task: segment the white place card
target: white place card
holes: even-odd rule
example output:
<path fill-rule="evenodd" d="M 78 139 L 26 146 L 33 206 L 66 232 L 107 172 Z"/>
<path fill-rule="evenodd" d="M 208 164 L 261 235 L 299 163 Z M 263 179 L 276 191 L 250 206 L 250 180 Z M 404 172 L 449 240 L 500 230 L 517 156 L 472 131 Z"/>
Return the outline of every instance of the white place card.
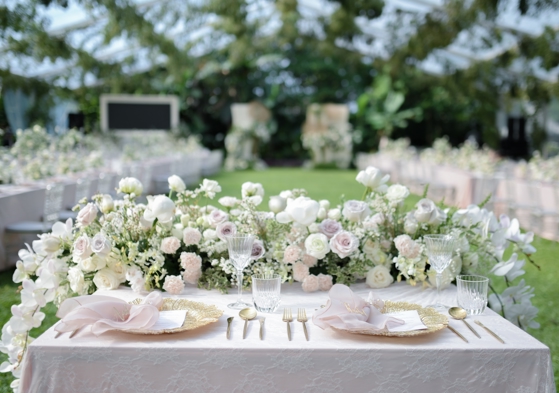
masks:
<path fill-rule="evenodd" d="M 391 332 L 400 332 L 418 330 L 422 330 L 427 329 L 427 326 L 422 322 L 417 310 L 410 310 L 408 311 L 404 311 L 386 314 L 385 314 L 405 321 L 404 325 L 398 325 L 387 329 Z"/>
<path fill-rule="evenodd" d="M 172 329 L 177 328 L 182 326 L 186 317 L 187 310 L 174 310 L 170 311 L 160 311 L 158 320 L 149 330 L 157 330 Z"/>

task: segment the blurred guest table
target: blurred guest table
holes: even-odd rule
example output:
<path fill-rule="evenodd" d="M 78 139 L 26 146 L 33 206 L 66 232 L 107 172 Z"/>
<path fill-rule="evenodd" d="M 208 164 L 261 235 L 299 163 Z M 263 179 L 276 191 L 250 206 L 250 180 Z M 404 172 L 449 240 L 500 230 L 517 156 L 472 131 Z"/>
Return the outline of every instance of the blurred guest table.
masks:
<path fill-rule="evenodd" d="M 136 392 L 162 393 L 185 392 L 462 392 L 555 392 L 549 348 L 489 309 L 471 320 L 478 319 L 504 339 L 504 345 L 473 323 L 481 338 L 475 337 L 460 320 L 449 320 L 450 324 L 470 341 L 465 342 L 448 329 L 415 337 L 388 337 L 360 335 L 320 329 L 310 321 L 313 312 L 328 301 L 328 292 L 304 293 L 299 284 L 283 284 L 282 289 L 282 304 L 275 313 L 258 315 L 266 317 L 263 341 L 259 337 L 259 323 L 256 319 L 249 322 L 247 337 L 243 340 L 243 322 L 236 311 L 227 309 L 226 305 L 237 298 L 234 294 L 223 295 L 217 292 L 186 288 L 181 297 L 191 300 L 215 305 L 225 311 L 219 321 L 194 330 L 173 334 L 151 335 L 136 335 L 119 332 L 110 332 L 96 337 L 85 328 L 70 339 L 68 332 L 56 338 L 52 327 L 30 345 L 26 364 L 23 371 L 22 392 Z M 374 293 L 382 299 L 413 302 L 423 305 L 431 304 L 435 300 L 436 292 L 399 283 Z M 304 307 L 309 317 L 308 327 L 310 340 L 306 341 L 301 322 L 291 322 L 292 342 L 287 339 L 286 323 L 282 321 L 283 307 L 291 307 L 295 316 L 298 308 Z M 127 288 L 98 293 L 130 301 L 139 297 Z M 455 305 L 456 288 L 452 286 L 444 291 L 445 303 Z M 354 292 L 366 299 L 370 289 L 362 283 L 351 287 Z M 234 315 L 230 340 L 226 338 L 226 318 Z"/>

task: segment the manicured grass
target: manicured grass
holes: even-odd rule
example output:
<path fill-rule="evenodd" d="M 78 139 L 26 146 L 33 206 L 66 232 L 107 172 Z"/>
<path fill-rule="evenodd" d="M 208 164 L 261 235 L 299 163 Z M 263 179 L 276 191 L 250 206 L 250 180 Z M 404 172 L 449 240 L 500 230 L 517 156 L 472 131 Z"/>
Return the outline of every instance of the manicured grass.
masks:
<path fill-rule="evenodd" d="M 222 191 L 215 199 L 226 195 L 240 197 L 242 183 L 248 181 L 262 183 L 266 192 L 263 204 L 267 206 L 268 198 L 286 189 L 303 188 L 307 190 L 309 197 L 319 200 L 327 199 L 333 204 L 339 203 L 342 194 L 345 200 L 360 199 L 364 188 L 354 180 L 358 171 L 322 170 L 311 170 L 284 168 L 272 168 L 265 171 L 252 171 L 228 173 L 224 172 L 214 177 L 221 185 Z M 559 252 L 559 243 L 537 238 L 533 243 L 538 251 L 532 258 L 541 266 L 541 272 L 531 265 L 524 266 L 527 274 L 523 276 L 529 285 L 535 287 L 537 293 L 532 302 L 540 309 L 538 321 L 542 325 L 540 329 L 532 330 L 528 332 L 551 348 L 556 383 L 559 387 L 559 287 L 555 281 L 556 277 L 556 269 L 555 262 Z M 19 296 L 16 291 L 18 286 L 11 281 L 13 271 L 0 273 L 0 326 L 10 318 L 10 305 L 19 303 Z M 31 335 L 35 337 L 53 324 L 56 320 L 54 314 L 55 310 L 52 305 L 46 310 L 47 318 L 40 330 Z M 0 373 L 0 393 L 12 393 L 9 384 L 12 379 L 10 374 Z M 411 208 L 420 197 L 412 196 L 407 200 L 407 207 Z M 6 358 L 0 353 L 0 363 Z"/>

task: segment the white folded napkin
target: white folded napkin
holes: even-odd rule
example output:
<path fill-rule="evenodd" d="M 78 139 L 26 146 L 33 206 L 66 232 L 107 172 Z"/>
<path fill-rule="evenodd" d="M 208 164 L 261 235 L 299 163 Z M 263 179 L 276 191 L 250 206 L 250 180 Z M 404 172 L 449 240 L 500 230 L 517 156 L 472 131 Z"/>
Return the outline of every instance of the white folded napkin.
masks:
<path fill-rule="evenodd" d="M 381 332 L 389 330 L 397 326 L 404 325 L 404 320 L 385 314 L 380 313 L 385 304 L 379 299 L 375 299 L 370 295 L 370 303 L 355 294 L 347 285 L 337 284 L 330 289 L 329 294 L 330 299 L 325 307 L 315 312 L 312 319 L 314 324 L 323 329 L 330 327 L 351 331 L 360 331 Z"/>
<path fill-rule="evenodd" d="M 67 332 L 74 331 L 88 325 L 91 325 L 91 330 L 95 335 L 99 335 L 109 330 L 148 329 L 154 325 L 159 319 L 159 308 L 161 307 L 163 300 L 161 293 L 154 291 L 147 296 L 141 304 L 137 305 L 131 305 L 123 300 L 112 297 L 92 295 L 90 296 L 82 296 L 65 300 L 61 305 L 56 315 L 62 319 L 55 327 L 55 330 L 59 332 Z"/>

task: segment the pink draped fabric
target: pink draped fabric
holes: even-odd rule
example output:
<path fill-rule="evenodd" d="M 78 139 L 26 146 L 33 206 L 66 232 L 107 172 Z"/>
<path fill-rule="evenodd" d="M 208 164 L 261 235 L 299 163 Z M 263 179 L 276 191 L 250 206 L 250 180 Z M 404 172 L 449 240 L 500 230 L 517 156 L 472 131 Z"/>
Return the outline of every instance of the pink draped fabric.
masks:
<path fill-rule="evenodd" d="M 95 335 L 99 335 L 114 329 L 148 329 L 156 323 L 159 317 L 159 309 L 163 300 L 162 296 L 160 292 L 151 292 L 144 300 L 142 304 L 138 305 L 132 305 L 122 300 L 106 296 L 82 296 L 68 299 L 62 303 L 56 315 L 62 320 L 53 328 L 58 332 L 71 332 L 91 324 L 91 330 Z"/>
<path fill-rule="evenodd" d="M 376 301 L 369 303 L 360 297 L 354 294 L 350 288 L 341 284 L 336 284 L 329 290 L 329 298 L 326 307 L 318 310 L 313 316 L 313 323 L 323 329 L 331 327 L 347 330 L 372 331 L 372 332 L 385 331 L 390 327 L 404 324 L 404 321 L 399 319 L 382 314 L 380 310 L 384 305 L 382 301 Z"/>

